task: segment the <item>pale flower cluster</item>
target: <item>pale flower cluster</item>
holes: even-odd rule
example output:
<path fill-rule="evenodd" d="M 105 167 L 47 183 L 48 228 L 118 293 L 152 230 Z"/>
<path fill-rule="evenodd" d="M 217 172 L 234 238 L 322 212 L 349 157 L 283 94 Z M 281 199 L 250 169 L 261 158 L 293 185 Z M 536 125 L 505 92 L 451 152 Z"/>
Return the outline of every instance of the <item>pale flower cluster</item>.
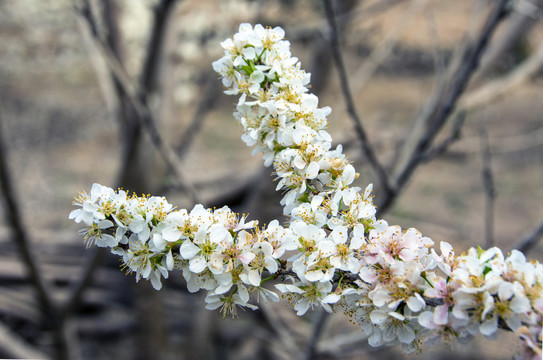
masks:
<path fill-rule="evenodd" d="M 95 244 L 100 247 L 109 247 L 113 253 L 122 257 L 124 266 L 128 272 L 135 272 L 137 281 L 141 278 L 149 279 L 156 290 L 162 289 L 161 278 L 168 278 L 169 270 L 181 269 L 189 291 L 194 293 L 202 289 L 208 290 L 207 307 L 211 309 L 222 307 L 227 312 L 235 309 L 235 305 L 257 308 L 248 303 L 251 292 L 260 291 L 262 296 L 277 300 L 277 295 L 260 286 L 266 281 L 262 277 L 262 273 L 275 274 L 279 267 L 278 259 L 288 250 L 297 248 L 291 231 L 278 225 L 278 221 L 273 221 L 264 229 L 258 229 L 256 220 L 248 222 L 227 207 L 214 210 L 206 209 L 201 205 L 196 205 L 191 211 L 174 209 L 163 197 L 129 196 L 122 190 L 117 191 L 105 186 L 94 184 L 89 194 L 81 193 L 73 204 L 80 207 L 70 213 L 69 218 L 88 226 L 82 232 L 88 244 Z"/>
<path fill-rule="evenodd" d="M 424 341 L 434 342 L 479 334 L 492 338 L 499 328 L 519 332 L 529 355 L 540 348 L 543 307 L 543 266 L 527 260 L 518 250 L 506 257 L 497 249 L 470 249 L 467 254 L 456 256 L 450 244 L 440 243 L 441 255 L 432 249 L 433 241 L 414 229 L 403 230 L 376 218 L 369 185 L 364 192 L 351 185 L 358 175 L 343 153 L 341 145 L 333 149 L 331 136 L 326 130 L 330 107 L 319 108 L 317 97 L 308 93 L 310 75 L 303 71 L 297 58 L 292 57 L 282 29 L 242 24 L 237 34 L 223 42 L 224 56 L 212 64 L 227 88 L 226 93 L 240 96 L 234 116 L 243 127 L 242 141 L 262 154 L 266 166 L 273 165 L 278 190 L 284 194 L 281 203 L 289 220 L 288 229 L 275 220 L 262 229 L 226 208 L 211 211 L 198 204 L 190 211 L 173 209 L 164 198 L 131 196 L 97 184 L 93 185 L 90 195 L 82 193 L 75 203 L 78 207 L 69 217 L 86 224 L 85 238 L 99 246 L 108 247 L 121 256 L 128 271 L 135 272 L 137 278 L 149 278 L 157 290 L 171 269 L 181 269 L 190 292 L 207 289 L 207 308 L 233 312 L 236 305 L 257 308 L 250 301 L 252 293 L 258 292 L 264 299 L 279 300 L 278 294 L 262 286 L 269 280 L 286 277 L 291 282 L 274 285 L 293 304 L 298 315 L 303 315 L 309 308 L 320 307 L 332 312 L 334 303 L 359 323 L 372 346 L 400 343 L 407 352 L 417 350 Z"/>

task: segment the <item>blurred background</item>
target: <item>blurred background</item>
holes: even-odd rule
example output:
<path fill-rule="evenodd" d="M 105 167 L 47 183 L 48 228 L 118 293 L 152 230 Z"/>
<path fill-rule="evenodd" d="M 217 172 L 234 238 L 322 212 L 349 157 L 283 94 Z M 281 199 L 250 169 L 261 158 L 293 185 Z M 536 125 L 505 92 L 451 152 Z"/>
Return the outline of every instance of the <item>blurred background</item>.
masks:
<path fill-rule="evenodd" d="M 173 273 L 160 292 L 120 271 L 118 257 L 85 247 L 78 225 L 67 219 L 73 197 L 96 182 L 137 192 L 166 196 L 176 207 L 191 209 L 196 202 L 209 206 L 227 205 L 263 223 L 283 218 L 270 169 L 240 141 L 241 129 L 231 116 L 237 100 L 222 93 L 222 86 L 210 64 L 223 55 L 219 42 L 234 34 L 242 22 L 282 27 L 304 69 L 312 74 L 312 92 L 319 96 L 321 106 L 332 106 L 329 130 L 336 144 L 342 144 L 360 173 L 357 186 L 375 183 L 375 202 L 382 205 L 382 217 L 405 228 L 415 227 L 435 241 L 449 241 L 459 253 L 473 246 L 499 246 L 504 252 L 521 247 L 532 259 L 543 260 L 543 247 L 537 243 L 543 231 L 543 75 L 543 3 L 539 0 L 498 1 L 494 0 L 331 0 L 337 31 L 331 32 L 324 3 L 316 0 L 0 0 L 0 111 L 2 207 L 0 221 L 0 357 L 54 359 L 338 359 L 403 358 L 399 348 L 371 349 L 361 330 L 340 312 L 326 318 L 318 310 L 299 319 L 286 302 L 264 305 L 262 310 L 241 312 L 238 319 L 222 319 L 219 314 L 204 309 L 203 294 L 189 294 L 179 273 Z M 478 338 L 467 344 L 427 346 L 412 359 L 510 359 L 519 347 L 515 334 L 503 333 L 496 342 Z M 391 194 L 366 159 L 334 63 L 333 36 L 338 37 L 355 109 L 380 164 L 399 191 Z M 429 135 L 429 145 L 418 154 L 416 144 Z M 400 175 L 407 168 L 414 170 L 404 181 Z"/>

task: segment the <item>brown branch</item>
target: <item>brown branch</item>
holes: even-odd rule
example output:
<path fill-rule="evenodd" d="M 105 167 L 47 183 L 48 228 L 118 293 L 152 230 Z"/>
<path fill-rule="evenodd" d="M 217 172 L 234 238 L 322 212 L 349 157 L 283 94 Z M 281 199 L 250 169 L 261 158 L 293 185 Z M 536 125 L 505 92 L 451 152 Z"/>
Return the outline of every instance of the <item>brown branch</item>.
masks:
<path fill-rule="evenodd" d="M 34 348 L 32 345 L 28 343 L 4 324 L 0 322 L 0 352 L 1 354 L 10 358 L 19 358 L 47 360 L 51 358 L 38 349 Z"/>
<path fill-rule="evenodd" d="M 503 96 L 528 81 L 533 80 L 535 76 L 543 66 L 543 41 L 528 59 L 525 60 L 506 75 L 497 79 L 493 80 L 478 88 L 466 94 L 460 103 L 460 107 L 464 109 L 473 109 L 487 104 Z"/>
<path fill-rule="evenodd" d="M 526 253 L 536 246 L 539 241 L 543 236 L 543 220 L 534 230 L 533 232 L 525 236 L 518 244 L 514 246 L 514 249 L 516 249 L 524 253 Z"/>
<path fill-rule="evenodd" d="M 315 323 L 313 326 L 313 330 L 306 349 L 303 359 L 306 360 L 312 360 L 317 352 L 317 346 L 326 326 L 330 314 L 323 309 L 319 308 L 316 316 Z"/>
<path fill-rule="evenodd" d="M 62 321 L 66 321 L 77 309 L 81 302 L 82 296 L 87 288 L 90 286 L 95 271 L 99 266 L 106 252 L 104 248 L 96 248 L 90 256 L 88 261 L 85 264 L 82 271 L 82 275 L 76 283 L 71 286 L 69 293 L 68 298 L 59 310 L 59 317 Z"/>
<path fill-rule="evenodd" d="M 331 47 L 336 67 L 340 80 L 342 92 L 346 103 L 348 113 L 353 121 L 359 139 L 361 143 L 363 153 L 376 173 L 383 191 L 387 192 L 391 192 L 389 180 L 385 170 L 378 160 L 366 134 L 365 130 L 356 110 L 349 86 L 338 37 L 337 26 L 335 18 L 334 11 L 331 0 L 323 0 L 329 27 L 329 32 Z"/>
<path fill-rule="evenodd" d="M 440 89 L 437 98 L 432 98 L 423 116 L 423 123 L 428 125 L 427 129 L 417 141 L 407 162 L 396 171 L 392 182 L 393 186 L 390 191 L 385 191 L 383 196 L 378 205 L 378 213 L 382 214 L 388 210 L 413 174 L 415 170 L 421 163 L 421 155 L 427 152 L 435 138 L 455 109 L 457 101 L 464 91 L 471 77 L 477 68 L 481 57 L 492 35 L 501 21 L 510 13 L 511 0 L 498 0 L 495 4 L 479 35 L 472 44 L 467 44 L 461 53 L 461 61 L 457 64 L 452 61 L 451 66 L 453 70 L 449 72 L 450 76 Z"/>
<path fill-rule="evenodd" d="M 178 0 L 161 0 L 161 2 L 154 7 L 154 17 L 153 28 L 148 43 L 146 54 L 146 58 L 140 75 L 139 92 L 139 98 L 143 103 L 147 103 L 147 97 L 155 89 L 164 45 L 164 41 L 168 20 L 171 15 L 173 7 Z"/>
<path fill-rule="evenodd" d="M 461 130 L 465 120 L 466 115 L 466 111 L 462 111 L 457 114 L 454 122 L 450 132 L 449 136 L 445 139 L 438 145 L 435 146 L 428 150 L 425 154 L 421 154 L 420 162 L 427 162 L 443 154 L 448 151 L 449 147 L 455 142 L 460 139 L 461 135 Z"/>
<path fill-rule="evenodd" d="M 426 7 L 428 0 L 416 0 L 411 2 L 409 8 L 405 11 L 405 15 L 396 24 L 384 37 L 366 58 L 359 68 L 354 73 L 351 78 L 354 84 L 353 86 L 355 94 L 356 93 L 360 92 L 368 83 L 378 69 L 390 56 L 397 44 L 401 35 L 409 25 L 415 19 L 417 14 L 421 12 Z"/>
<path fill-rule="evenodd" d="M 543 5 L 540 0 L 536 0 L 535 3 L 531 1 L 525 0 L 519 0 L 514 3 L 514 10 L 519 13 L 527 16 L 532 19 L 539 21 L 543 21 Z"/>
<path fill-rule="evenodd" d="M 330 41 L 319 31 L 318 36 L 315 42 L 310 69 L 311 73 L 311 92 L 316 95 L 319 95 L 326 87 L 332 67 L 332 53 L 329 51 L 330 47 Z M 337 20 L 338 27 L 336 31 L 338 32 L 340 37 L 344 33 L 352 20 L 355 11 L 353 10 L 362 1 L 354 0 L 336 2 L 335 16 Z"/>
<path fill-rule="evenodd" d="M 260 308 L 265 319 L 272 329 L 276 334 L 283 345 L 286 347 L 292 358 L 299 358 L 300 350 L 293 338 L 293 335 L 289 329 L 284 323 L 279 316 L 276 315 L 270 305 L 264 301 L 260 304 Z"/>
<path fill-rule="evenodd" d="M 485 192 L 485 247 L 488 249 L 494 245 L 494 208 L 496 193 L 491 166 L 491 158 L 487 132 L 483 129 L 481 129 L 480 134 L 482 161 L 482 179 Z"/>
<path fill-rule="evenodd" d="M 11 230 L 13 238 L 17 246 L 23 262 L 27 269 L 32 284 L 37 293 L 42 313 L 45 319 L 49 318 L 51 312 L 55 307 L 49 291 L 41 274 L 38 263 L 33 252 L 31 242 L 27 234 L 25 225 L 23 223 L 22 215 L 16 197 L 16 192 L 13 186 L 13 182 L 11 177 L 12 171 L 9 169 L 4 140 L 2 125 L 2 118 L 0 113 L 0 184 L 5 212 L 9 226 Z"/>
<path fill-rule="evenodd" d="M 478 72 L 474 77 L 473 82 L 477 82 L 487 76 L 504 57 L 508 55 L 515 44 L 519 42 L 519 40 L 528 35 L 536 22 L 530 15 L 514 11 L 508 19 L 503 23 L 503 31 L 501 31 L 498 38 L 490 44 L 488 50 L 482 58 L 480 68 Z"/>
<path fill-rule="evenodd" d="M 71 343 L 67 340 L 68 330 L 64 327 L 65 323 L 59 316 L 59 308 L 52 297 L 51 293 L 44 280 L 33 250 L 31 242 L 26 232 L 26 228 L 22 219 L 22 214 L 19 208 L 9 169 L 5 152 L 4 137 L 2 131 L 2 120 L 0 115 L 0 186 L 2 191 L 5 214 L 21 256 L 23 262 L 28 270 L 31 283 L 37 294 L 40 308 L 45 324 L 53 330 L 53 334 L 55 349 L 58 358 L 62 360 L 73 359 L 78 356 L 79 350 Z"/>
<path fill-rule="evenodd" d="M 140 84 L 140 88 L 137 95 L 132 84 L 122 65 L 108 46 L 104 44 L 97 36 L 93 37 L 95 44 L 102 54 L 114 80 L 119 85 L 119 90 L 129 103 L 132 108 L 136 113 L 134 117 L 138 122 L 145 129 L 154 145 L 177 180 L 177 186 L 183 189 L 192 197 L 192 201 L 196 203 L 200 202 L 199 198 L 193 186 L 183 175 L 181 171 L 182 165 L 178 157 L 171 147 L 167 145 L 155 124 L 156 122 L 152 113 L 145 101 L 147 92 L 142 90 L 144 86 L 151 86 L 152 82 L 152 76 L 148 73 L 153 72 L 150 65 L 144 65 L 145 71 L 141 78 Z M 153 57 L 149 57 L 147 62 L 156 64 L 157 60 Z M 78 12 L 87 22 L 90 22 L 85 13 Z M 157 11 L 157 15 L 164 16 L 164 11 Z M 165 0 L 164 3 L 172 3 L 172 0 Z M 153 34 L 150 39 L 157 38 Z M 163 9 L 160 5 L 158 9 Z M 160 18 L 155 21 L 160 22 Z M 158 28 L 163 30 L 162 26 Z M 129 162 L 125 161 L 125 165 Z"/>
<path fill-rule="evenodd" d="M 185 131 L 181 140 L 178 146 L 176 146 L 175 151 L 179 158 L 182 159 L 186 156 L 197 134 L 201 129 L 204 123 L 205 116 L 214 106 L 218 97 L 219 89 L 215 76 L 208 76 L 204 80 L 205 85 L 204 94 L 201 98 L 201 100 L 198 104 L 197 108 L 189 125 Z"/>

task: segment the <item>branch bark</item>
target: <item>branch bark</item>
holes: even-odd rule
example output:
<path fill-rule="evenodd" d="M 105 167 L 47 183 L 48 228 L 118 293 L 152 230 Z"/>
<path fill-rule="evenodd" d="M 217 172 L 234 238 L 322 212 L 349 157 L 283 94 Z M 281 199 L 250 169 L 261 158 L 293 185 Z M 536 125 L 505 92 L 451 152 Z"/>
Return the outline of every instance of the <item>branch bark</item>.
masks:
<path fill-rule="evenodd" d="M 35 348 L 15 333 L 7 326 L 0 322 L 0 353 L 4 356 L 11 358 L 18 358 L 35 359 L 50 360 L 51 358 L 46 354 Z"/>
<path fill-rule="evenodd" d="M 12 171 L 9 169 L 4 140 L 2 118 L 0 113 L 0 182 L 3 198 L 3 203 L 5 210 L 5 214 L 15 242 L 18 248 L 23 262 L 27 268 L 30 279 L 33 286 L 37 293 L 39 303 L 44 319 L 47 319 L 51 310 L 55 308 L 49 290 L 46 285 L 43 278 L 33 251 L 31 242 L 27 234 L 26 230 L 16 196 L 16 192 L 13 186 L 13 182 L 11 177 Z"/>
<path fill-rule="evenodd" d="M 22 213 L 19 207 L 11 176 L 12 172 L 9 168 L 7 159 L 2 126 L 2 119 L 0 114 L 0 186 L 2 191 L 5 214 L 23 262 L 27 268 L 31 283 L 37 294 L 39 306 L 42 314 L 42 319 L 47 327 L 53 330 L 54 343 L 57 357 L 62 360 L 68 360 L 78 357 L 78 352 L 73 343 L 68 342 L 66 336 L 68 333 L 65 327 L 65 323 L 59 316 L 59 308 L 52 297 L 50 289 L 45 282 L 33 251 L 31 241 L 26 232 L 26 227 L 23 222 Z"/>
<path fill-rule="evenodd" d="M 485 220 L 484 224 L 485 230 L 485 246 L 487 249 L 494 246 L 494 208 L 496 193 L 491 164 L 491 158 L 487 132 L 483 129 L 481 129 L 480 134 L 482 161 L 482 171 L 481 175 L 485 192 Z"/>
<path fill-rule="evenodd" d="M 331 46 L 335 64 L 340 80 L 342 92 L 346 103 L 348 113 L 353 121 L 359 140 L 361 141 L 362 151 L 373 169 L 376 173 L 383 191 L 388 192 L 392 191 L 390 186 L 388 177 L 385 170 L 378 160 L 373 148 L 369 142 L 366 132 L 356 110 L 349 86 L 339 41 L 334 11 L 331 0 L 323 0 L 329 27 L 329 33 Z"/>
<path fill-rule="evenodd" d="M 525 236 L 514 248 L 524 253 L 526 253 L 536 246 L 539 241 L 543 236 L 543 220 L 534 230 L 533 232 Z"/>
<path fill-rule="evenodd" d="M 435 138 L 453 112 L 460 97 L 464 91 L 471 77 L 477 68 L 481 57 L 491 37 L 500 23 L 511 12 L 511 0 L 501 0 L 494 3 L 493 8 L 475 41 L 466 44 L 461 54 L 461 61 L 451 63 L 451 70 L 448 78 L 440 89 L 438 95 L 432 98 L 425 111 L 420 116 L 423 124 L 427 124 L 425 131 L 417 141 L 412 149 L 407 150 L 409 154 L 408 160 L 397 168 L 392 178 L 390 190 L 385 192 L 378 204 L 378 213 L 382 214 L 388 210 L 413 174 L 415 170 L 421 163 L 421 155 L 427 152 Z"/>

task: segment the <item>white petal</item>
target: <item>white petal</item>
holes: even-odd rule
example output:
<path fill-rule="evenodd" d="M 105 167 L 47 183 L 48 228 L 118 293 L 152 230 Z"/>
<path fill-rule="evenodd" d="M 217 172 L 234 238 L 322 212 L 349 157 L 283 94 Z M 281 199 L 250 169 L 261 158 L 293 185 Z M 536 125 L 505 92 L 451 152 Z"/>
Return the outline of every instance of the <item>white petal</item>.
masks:
<path fill-rule="evenodd" d="M 191 259 L 189 263 L 189 267 L 190 271 L 197 274 L 200 273 L 206 269 L 207 263 L 204 257 L 205 256 L 200 255 Z"/>
<path fill-rule="evenodd" d="M 320 169 L 318 163 L 316 162 L 311 162 L 309 166 L 307 167 L 306 172 L 306 178 L 311 179 L 312 179 L 316 178 Z"/>
<path fill-rule="evenodd" d="M 249 300 L 249 295 L 248 291 L 246 287 L 242 285 L 238 285 L 238 291 L 237 293 L 239 294 L 240 298 L 243 302 L 245 305 Z"/>
<path fill-rule="evenodd" d="M 300 316 L 304 315 L 307 311 L 309 308 L 309 302 L 308 304 L 307 300 L 300 300 L 295 304 L 294 308 L 297 312 L 297 315 Z"/>
<path fill-rule="evenodd" d="M 259 272 L 256 270 L 249 270 L 248 277 L 248 279 L 251 285 L 256 286 L 260 286 L 261 282 L 261 278 Z"/>
<path fill-rule="evenodd" d="M 344 184 L 347 185 L 351 184 L 354 181 L 356 174 L 354 167 L 350 164 L 343 169 L 343 173 L 342 176 Z"/>
<path fill-rule="evenodd" d="M 423 327 L 431 330 L 435 328 L 436 327 L 433 321 L 433 313 L 429 311 L 425 311 L 418 316 L 418 323 Z"/>
<path fill-rule="evenodd" d="M 449 306 L 447 305 L 438 305 L 435 309 L 433 315 L 433 320 L 435 324 L 440 325 L 444 325 L 448 323 L 448 314 Z"/>
<path fill-rule="evenodd" d="M 115 237 L 112 236 L 108 234 L 102 234 L 100 238 L 96 240 L 96 245 L 99 247 L 113 247 L 117 245 L 118 243 Z"/>
<path fill-rule="evenodd" d="M 189 260 L 196 256 L 200 251 L 200 248 L 189 241 L 184 241 L 180 248 L 180 254 L 183 258 L 184 259 Z"/>
<path fill-rule="evenodd" d="M 308 281 L 312 282 L 316 282 L 322 279 L 324 275 L 322 271 L 320 270 L 309 270 L 311 271 L 306 271 L 305 276 Z"/>
<path fill-rule="evenodd" d="M 162 286 L 159 273 L 157 272 L 153 272 L 151 275 L 150 280 L 152 285 L 154 289 L 158 291 L 159 290 L 163 287 Z"/>
<path fill-rule="evenodd" d="M 180 239 L 182 233 L 175 227 L 170 226 L 165 228 L 162 232 L 162 236 L 165 240 L 170 242 L 174 242 Z"/>
<path fill-rule="evenodd" d="M 388 318 L 388 315 L 384 312 L 379 310 L 375 310 L 370 313 L 370 319 L 373 324 L 380 325 L 384 323 Z"/>
<path fill-rule="evenodd" d="M 321 302 L 324 303 L 330 304 L 337 303 L 341 298 L 341 296 L 337 294 L 331 293 L 333 294 L 329 294 L 323 298 Z"/>
<path fill-rule="evenodd" d="M 415 334 L 413 330 L 409 326 L 405 325 L 399 327 L 397 334 L 398 336 L 398 340 L 402 343 L 406 344 L 410 344 L 415 338 Z"/>
<path fill-rule="evenodd" d="M 382 344 L 383 346 L 383 339 L 382 334 L 380 331 L 376 331 L 372 333 L 372 334 L 368 339 L 368 344 L 373 347 L 380 347 Z"/>
<path fill-rule="evenodd" d="M 304 294 L 304 290 L 303 290 L 298 287 L 294 285 L 286 284 L 276 284 L 275 287 L 280 291 L 283 293 L 294 292 L 292 293 Z"/>
<path fill-rule="evenodd" d="M 496 332 L 497 331 L 498 321 L 497 323 L 497 318 L 491 318 L 483 322 L 480 326 L 480 333 L 486 336 L 490 336 Z"/>
<path fill-rule="evenodd" d="M 426 304 L 422 297 L 417 293 L 415 293 L 414 296 L 408 298 L 407 300 L 407 304 L 410 310 L 414 312 L 418 312 L 423 309 L 426 305 Z"/>
<path fill-rule="evenodd" d="M 166 255 L 166 266 L 168 270 L 172 270 L 174 265 L 174 261 L 171 249 Z"/>

